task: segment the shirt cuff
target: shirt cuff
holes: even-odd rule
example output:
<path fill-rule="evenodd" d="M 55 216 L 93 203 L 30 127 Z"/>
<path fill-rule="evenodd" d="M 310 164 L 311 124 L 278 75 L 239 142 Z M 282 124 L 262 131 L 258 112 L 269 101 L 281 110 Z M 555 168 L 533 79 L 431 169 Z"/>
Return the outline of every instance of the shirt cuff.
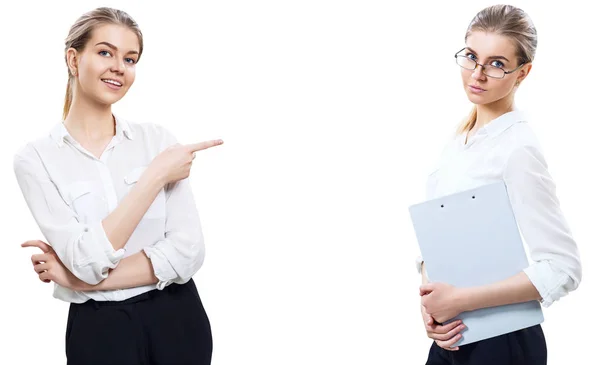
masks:
<path fill-rule="evenodd" d="M 123 257 L 127 249 L 123 248 L 115 250 L 106 233 L 103 226 L 102 222 L 100 222 L 94 225 L 97 232 L 95 236 L 99 242 L 97 242 L 99 247 L 102 247 L 109 261 L 115 266 Z"/>
<path fill-rule="evenodd" d="M 178 276 L 177 272 L 173 269 L 169 262 L 167 258 L 161 251 L 151 245 L 150 247 L 143 248 L 143 250 L 151 262 L 153 267 L 155 276 L 157 277 L 159 281 L 156 285 L 157 289 L 161 290 L 172 283 Z"/>
<path fill-rule="evenodd" d="M 569 276 L 564 273 L 559 273 L 555 272 L 547 261 L 540 261 L 531 265 L 523 270 L 540 295 L 541 297 L 540 302 L 543 307 L 548 307 L 555 301 L 564 295 L 565 295 L 563 287 L 569 280 Z"/>
<path fill-rule="evenodd" d="M 417 271 L 420 275 L 422 272 L 422 263 L 424 262 L 421 256 L 419 256 L 415 259 L 416 269 L 417 267 Z"/>
<path fill-rule="evenodd" d="M 125 253 L 125 249 L 121 249 L 115 250 L 107 236 L 101 221 L 93 224 L 84 226 L 83 231 L 83 240 L 89 250 L 85 256 L 75 262 L 75 266 L 80 268 L 88 266 L 91 270 L 90 274 L 95 277 L 95 282 L 98 282 L 108 277 L 109 269 L 114 269 L 123 257 Z"/>

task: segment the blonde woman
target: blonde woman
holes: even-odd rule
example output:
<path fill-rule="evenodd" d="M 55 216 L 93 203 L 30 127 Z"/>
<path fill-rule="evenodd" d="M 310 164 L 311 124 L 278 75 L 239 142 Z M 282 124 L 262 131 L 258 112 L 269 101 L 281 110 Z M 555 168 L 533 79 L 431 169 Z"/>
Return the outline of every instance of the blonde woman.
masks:
<path fill-rule="evenodd" d="M 44 253 L 32 255 L 31 261 L 40 280 L 54 283 L 54 297 L 71 303 L 66 331 L 66 352 L 68 364 L 210 364 L 212 351 L 212 338 L 210 325 L 192 278 L 204 261 L 203 234 L 188 177 L 195 152 L 223 143 L 219 140 L 181 146 L 166 129 L 158 125 L 131 123 L 113 114 L 110 107 L 125 95 L 135 80 L 135 69 L 143 50 L 142 33 L 133 19 L 123 11 L 107 8 L 98 8 L 80 17 L 71 28 L 66 40 L 65 57 L 69 75 L 63 118 L 47 135 L 29 143 L 16 154 L 14 161 L 15 174 L 27 204 L 48 243 L 38 240 L 28 241 L 21 246 L 41 248 Z"/>
<path fill-rule="evenodd" d="M 485 8 L 475 16 L 468 28 L 464 47 L 454 55 L 460 68 L 463 86 L 468 98 L 474 105 L 473 111 L 444 150 L 438 167 L 428 178 L 427 194 L 430 199 L 498 181 L 505 182 L 519 227 L 530 252 L 531 265 L 518 274 L 503 281 L 480 287 L 457 288 L 445 283 L 428 283 L 425 262 L 417 261 L 424 281 L 420 288 L 422 315 L 428 337 L 434 340 L 430 350 L 427 365 L 459 364 L 512 365 L 546 365 L 547 354 L 544 333 L 539 325 L 459 347 L 454 347 L 465 327 L 460 321 L 440 325 L 463 312 L 488 307 L 537 300 L 547 307 L 578 287 L 581 279 L 581 269 L 578 249 L 561 209 L 555 191 L 555 185 L 550 175 L 539 144 L 524 114 L 515 108 L 515 92 L 531 71 L 537 44 L 537 32 L 529 17 L 520 9 L 505 4 Z M 461 262 L 456 262 L 456 269 L 461 270 Z"/>

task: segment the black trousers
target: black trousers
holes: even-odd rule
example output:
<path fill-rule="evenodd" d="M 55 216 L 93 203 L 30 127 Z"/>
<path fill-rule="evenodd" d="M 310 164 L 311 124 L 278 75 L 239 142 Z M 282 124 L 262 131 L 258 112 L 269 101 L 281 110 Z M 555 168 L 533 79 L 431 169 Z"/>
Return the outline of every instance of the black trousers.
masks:
<path fill-rule="evenodd" d="M 98 301 L 90 300 L 81 304 L 71 303 L 68 318 L 66 336 L 67 365 L 207 365 L 211 363 L 212 349 L 212 337 L 210 325 L 193 280 L 189 280 L 185 285 L 172 284 L 160 291 L 156 289 L 123 301 Z"/>
<path fill-rule="evenodd" d="M 545 339 L 542 329 L 540 325 L 536 325 L 528 328 L 462 346 L 459 346 L 459 351 L 450 351 L 442 349 L 434 342 L 431 347 L 426 365 L 547 365 L 547 351 Z"/>

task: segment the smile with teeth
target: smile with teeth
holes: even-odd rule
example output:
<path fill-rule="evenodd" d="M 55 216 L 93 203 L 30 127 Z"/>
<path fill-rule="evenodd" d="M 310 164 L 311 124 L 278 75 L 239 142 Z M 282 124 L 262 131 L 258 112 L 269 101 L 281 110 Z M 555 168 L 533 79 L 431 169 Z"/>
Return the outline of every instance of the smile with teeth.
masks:
<path fill-rule="evenodd" d="M 122 84 L 117 81 L 109 79 L 102 79 L 103 82 L 118 86 L 122 86 Z"/>

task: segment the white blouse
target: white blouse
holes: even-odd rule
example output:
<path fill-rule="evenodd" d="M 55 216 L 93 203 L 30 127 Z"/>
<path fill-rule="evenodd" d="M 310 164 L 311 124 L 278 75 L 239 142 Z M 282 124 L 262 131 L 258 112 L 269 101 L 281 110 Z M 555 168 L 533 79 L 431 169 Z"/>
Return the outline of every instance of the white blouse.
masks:
<path fill-rule="evenodd" d="M 103 228 L 102 221 L 131 190 L 154 157 L 177 141 L 165 128 L 155 124 L 143 124 L 131 123 L 116 116 L 116 133 L 99 159 L 88 152 L 70 135 L 62 122 L 58 122 L 48 135 L 29 143 L 18 151 L 14 158 L 14 171 L 25 200 L 43 235 L 66 267 L 79 279 L 93 285 L 97 284 L 108 276 L 108 270 L 116 267 L 121 259 L 143 250 L 152 263 L 155 275 L 159 280 L 158 284 L 118 290 L 82 292 L 73 291 L 55 284 L 53 296 L 67 302 L 82 303 L 91 298 L 100 301 L 121 301 L 156 288 L 160 290 L 172 283 L 185 283 L 198 271 L 204 260 L 204 243 L 199 217 L 188 178 L 166 185 L 160 192 L 143 217 L 123 249 L 114 250 Z"/>
<path fill-rule="evenodd" d="M 541 303 L 545 308 L 578 287 L 582 275 L 579 251 L 560 207 L 554 182 L 549 172 L 538 141 L 526 120 L 525 114 L 520 111 L 512 111 L 497 118 L 487 124 L 472 135 L 465 144 L 466 132 L 449 141 L 443 152 L 437 168 L 429 175 L 427 183 L 427 200 L 466 190 L 501 180 L 506 184 L 511 203 L 531 263 L 524 271 L 541 296 Z M 417 263 L 418 269 L 422 260 L 418 257 Z"/>

